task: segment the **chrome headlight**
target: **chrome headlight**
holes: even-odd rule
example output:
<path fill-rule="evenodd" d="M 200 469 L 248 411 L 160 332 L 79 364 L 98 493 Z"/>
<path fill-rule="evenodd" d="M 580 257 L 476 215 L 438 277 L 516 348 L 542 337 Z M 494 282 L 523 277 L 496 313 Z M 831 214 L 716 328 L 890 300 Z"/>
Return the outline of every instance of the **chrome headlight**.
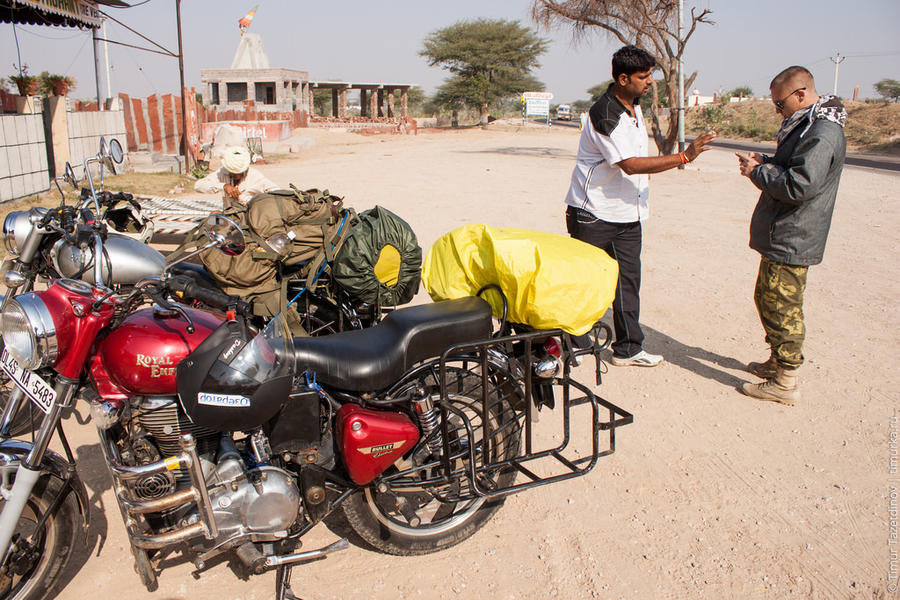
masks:
<path fill-rule="evenodd" d="M 3 225 L 3 231 L 4 245 L 7 251 L 17 255 L 34 227 L 34 224 L 40 220 L 47 211 L 45 207 L 34 207 L 27 211 L 15 211 L 8 214 L 5 219 Z"/>
<path fill-rule="evenodd" d="M 52 317 L 43 300 L 34 292 L 17 296 L 11 300 L 0 315 L 0 331 L 5 347 L 19 365 L 25 369 L 32 370 L 54 364 L 58 355 L 58 343 L 57 334 Z"/>

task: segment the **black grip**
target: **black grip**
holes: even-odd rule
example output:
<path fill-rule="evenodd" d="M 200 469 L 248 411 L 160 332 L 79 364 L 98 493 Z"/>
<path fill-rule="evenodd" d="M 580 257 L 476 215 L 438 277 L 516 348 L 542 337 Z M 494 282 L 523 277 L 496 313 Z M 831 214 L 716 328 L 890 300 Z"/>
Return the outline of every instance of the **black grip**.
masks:
<path fill-rule="evenodd" d="M 232 307 L 239 313 L 245 316 L 252 316 L 251 304 L 235 296 L 200 285 L 188 277 L 177 276 L 170 279 L 168 283 L 170 290 L 174 292 L 181 292 L 182 297 L 189 300 L 197 300 L 212 307 L 223 310 Z"/>

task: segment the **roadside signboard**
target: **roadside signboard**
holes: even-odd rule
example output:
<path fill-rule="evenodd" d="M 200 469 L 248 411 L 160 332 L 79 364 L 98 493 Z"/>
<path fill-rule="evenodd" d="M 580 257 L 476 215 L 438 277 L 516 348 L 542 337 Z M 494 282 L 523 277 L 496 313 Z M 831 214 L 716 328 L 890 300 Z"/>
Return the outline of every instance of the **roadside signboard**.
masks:
<path fill-rule="evenodd" d="M 550 103 L 548 99 L 541 99 L 535 98 L 526 100 L 526 116 L 534 115 L 535 116 L 549 116 Z"/>
<path fill-rule="evenodd" d="M 550 105 L 550 101 L 553 97 L 552 92 L 524 92 L 521 97 L 524 107 L 523 119 L 526 120 L 531 116 L 542 116 L 546 118 L 547 126 L 549 126 Z"/>

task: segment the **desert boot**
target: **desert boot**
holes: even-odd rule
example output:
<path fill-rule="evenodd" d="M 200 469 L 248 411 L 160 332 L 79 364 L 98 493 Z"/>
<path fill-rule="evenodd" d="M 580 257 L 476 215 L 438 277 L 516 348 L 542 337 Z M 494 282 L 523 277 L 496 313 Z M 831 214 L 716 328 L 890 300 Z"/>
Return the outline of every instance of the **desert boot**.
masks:
<path fill-rule="evenodd" d="M 799 387 L 798 368 L 788 369 L 777 365 L 775 376 L 759 384 L 743 383 L 740 389 L 746 395 L 762 400 L 771 401 L 790 406 L 795 405 L 800 398 Z"/>

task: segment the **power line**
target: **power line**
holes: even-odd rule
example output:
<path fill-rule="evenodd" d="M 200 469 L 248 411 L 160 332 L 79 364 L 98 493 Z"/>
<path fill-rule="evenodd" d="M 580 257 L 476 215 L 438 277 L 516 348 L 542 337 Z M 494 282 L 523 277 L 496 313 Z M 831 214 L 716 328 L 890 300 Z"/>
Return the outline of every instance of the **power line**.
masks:
<path fill-rule="evenodd" d="M 83 32 L 79 31 L 69 36 L 59 37 L 42 35 L 35 32 L 27 29 L 23 29 L 23 32 L 35 37 L 51 40 L 65 40 L 74 39 L 80 36 Z"/>
<path fill-rule="evenodd" d="M 70 70 L 77 60 L 84 48 L 89 38 L 85 37 L 83 42 L 78 51 L 74 56 L 71 62 L 68 66 L 64 72 L 67 76 Z"/>

